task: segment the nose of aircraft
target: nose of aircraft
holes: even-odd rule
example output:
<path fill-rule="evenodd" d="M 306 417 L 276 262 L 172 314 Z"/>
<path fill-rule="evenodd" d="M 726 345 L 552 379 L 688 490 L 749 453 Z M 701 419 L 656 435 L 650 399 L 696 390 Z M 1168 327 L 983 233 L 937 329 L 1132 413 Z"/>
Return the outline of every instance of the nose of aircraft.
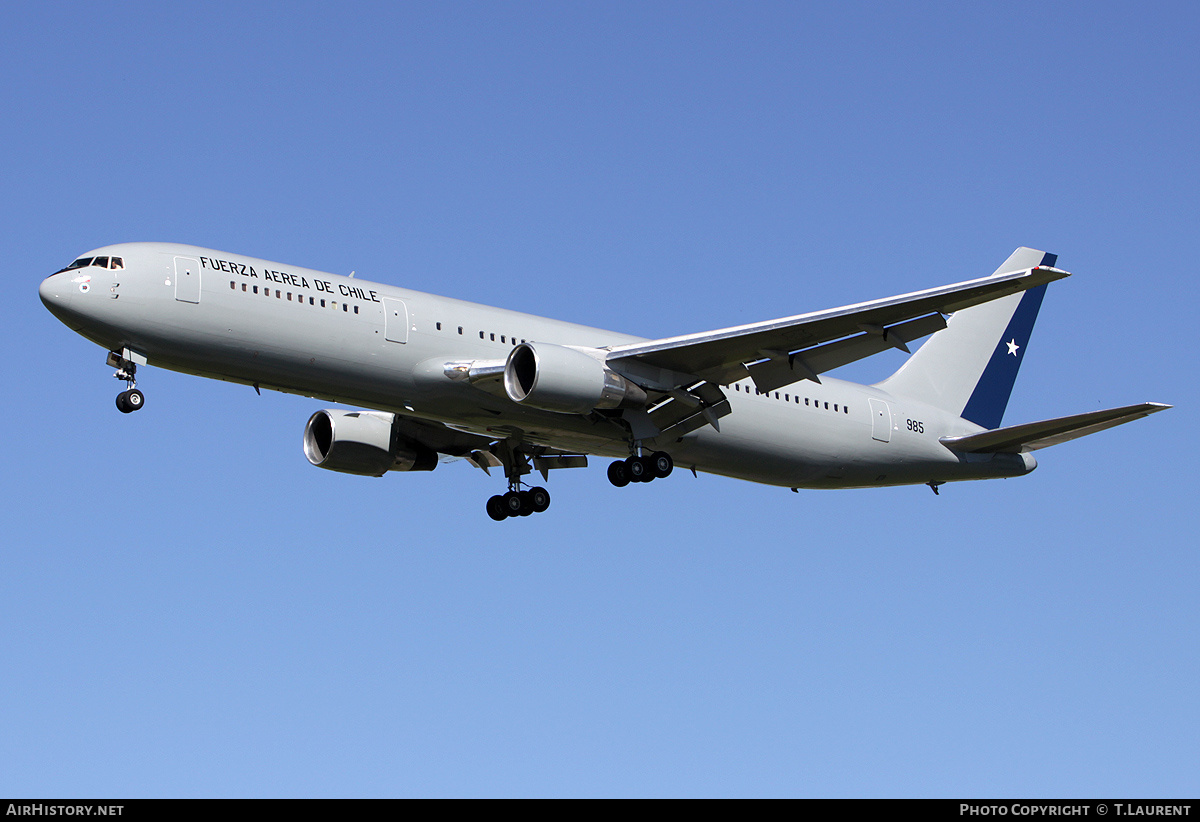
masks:
<path fill-rule="evenodd" d="M 57 316 L 66 310 L 76 286 L 69 278 L 66 273 L 58 273 L 46 278 L 39 287 L 39 297 L 48 310 Z"/>

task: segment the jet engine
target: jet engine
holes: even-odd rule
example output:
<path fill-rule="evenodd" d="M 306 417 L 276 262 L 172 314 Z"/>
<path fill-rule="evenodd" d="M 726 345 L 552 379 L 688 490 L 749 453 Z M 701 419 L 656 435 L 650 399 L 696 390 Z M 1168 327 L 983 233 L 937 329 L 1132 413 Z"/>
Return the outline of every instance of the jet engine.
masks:
<path fill-rule="evenodd" d="M 644 405 L 648 398 L 640 387 L 606 367 L 602 361 L 578 349 L 543 343 L 522 343 L 510 351 L 504 370 L 504 387 L 509 398 L 530 407 L 560 413 L 586 414 L 594 410 Z"/>
<path fill-rule="evenodd" d="M 304 454 L 314 466 L 345 473 L 380 477 L 388 471 L 428 471 L 436 468 L 437 453 L 426 446 L 399 436 L 396 430 L 394 413 L 363 411 L 320 410 L 311 416 L 304 429 Z"/>

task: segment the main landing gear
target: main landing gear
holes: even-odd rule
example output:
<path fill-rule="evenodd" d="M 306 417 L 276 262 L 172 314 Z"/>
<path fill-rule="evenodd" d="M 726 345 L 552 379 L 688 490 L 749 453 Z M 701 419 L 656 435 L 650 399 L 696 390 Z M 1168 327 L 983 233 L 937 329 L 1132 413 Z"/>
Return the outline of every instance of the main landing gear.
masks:
<path fill-rule="evenodd" d="M 657 478 L 664 478 L 670 475 L 673 469 L 673 458 L 665 451 L 658 451 L 648 455 L 644 454 L 631 456 L 625 460 L 619 460 L 611 463 L 607 470 L 608 479 L 614 486 L 623 487 L 632 482 L 649 482 Z"/>
<path fill-rule="evenodd" d="M 142 408 L 145 401 L 144 394 L 136 388 L 136 381 L 135 377 L 137 364 L 133 361 L 115 352 L 109 352 L 107 364 L 117 368 L 114 378 L 125 381 L 128 387 L 126 391 L 119 393 L 116 398 L 116 407 L 123 413 L 127 414 Z"/>
<path fill-rule="evenodd" d="M 505 494 L 492 496 L 487 502 L 486 509 L 489 516 L 496 521 L 501 521 L 509 517 L 522 517 L 546 511 L 550 504 L 550 495 L 544 487 L 535 487 L 527 490 L 512 488 Z"/>
<path fill-rule="evenodd" d="M 509 488 L 508 492 L 490 497 L 486 504 L 486 512 L 494 521 L 501 521 L 510 517 L 523 517 L 548 510 L 550 503 L 550 493 L 543 487 L 522 488 L 521 476 L 532 472 L 528 457 L 521 449 L 519 441 L 508 440 L 498 443 L 496 455 L 504 468 Z"/>

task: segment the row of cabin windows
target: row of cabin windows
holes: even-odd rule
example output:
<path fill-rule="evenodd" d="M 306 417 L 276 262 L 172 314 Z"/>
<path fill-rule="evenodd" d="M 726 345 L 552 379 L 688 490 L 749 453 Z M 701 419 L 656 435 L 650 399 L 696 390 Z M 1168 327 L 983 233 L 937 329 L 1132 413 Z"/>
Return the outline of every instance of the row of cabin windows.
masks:
<path fill-rule="evenodd" d="M 804 397 L 804 405 L 820 409 L 823 404 L 825 410 L 830 410 L 830 403 Z M 259 294 L 259 286 L 242 283 L 241 291 Z M 319 302 L 321 308 L 327 307 L 325 298 L 318 299 L 308 296 L 308 305 L 315 305 Z M 782 396 L 782 401 L 800 403 L 800 395 L 793 396 L 785 392 Z M 833 402 L 833 411 L 849 414 L 848 406 Z M 491 341 L 496 341 L 496 334 L 480 330 L 479 335 L 481 340 L 490 338 Z M 736 391 L 750 393 L 750 387 L 735 383 L 733 386 Z M 499 341 L 503 344 L 510 344 L 508 335 L 501 334 Z M 764 392 L 754 389 L 754 394 L 770 398 L 771 392 Z M 263 287 L 262 292 L 266 297 L 271 297 L 271 288 Z M 296 294 L 295 298 L 298 303 L 303 304 L 305 295 Z M 342 302 L 343 312 L 349 312 L 350 308 L 349 304 Z M 518 345 L 518 338 L 514 336 L 510 338 L 512 346 Z M 293 301 L 293 292 L 286 292 L 286 300 Z M 276 288 L 275 297 L 281 299 L 283 292 Z M 436 326 L 437 331 L 443 330 L 443 323 L 437 321 Z M 462 336 L 464 332 L 463 326 L 457 326 L 457 333 Z M 354 304 L 352 313 L 359 314 L 359 306 Z M 774 399 L 781 399 L 780 391 L 774 391 Z M 230 281 L 231 289 L 236 290 L 237 285 L 235 281 Z M 334 310 L 338 307 L 337 301 L 331 301 Z M 519 342 L 526 343 L 523 337 Z"/>
<path fill-rule="evenodd" d="M 288 301 L 294 300 L 303 305 L 305 299 L 305 295 L 288 292 L 283 292 L 279 289 L 274 289 L 275 298 L 283 299 L 285 294 Z M 242 292 L 259 294 L 259 286 L 242 282 L 241 287 Z M 315 298 L 309 295 L 307 304 L 325 308 L 327 301 L 323 298 Z M 352 309 L 354 314 L 359 314 L 360 310 L 358 305 L 351 306 L 343 301 L 341 305 L 343 312 L 348 312 Z M 262 293 L 270 298 L 272 289 L 263 286 Z M 509 336 L 501 334 L 500 342 L 508 344 Z M 231 290 L 237 290 L 237 281 L 230 281 Z M 514 335 L 510 341 L 513 346 L 518 345 L 518 340 Z M 462 336 L 464 332 L 463 326 L 457 326 L 457 333 Z M 479 331 L 480 340 L 486 338 L 487 332 Z M 436 322 L 437 331 L 443 330 L 442 322 Z M 338 301 L 330 301 L 332 308 L 337 309 Z M 491 332 L 490 337 L 492 341 L 496 341 L 496 334 Z M 520 339 L 519 343 L 524 343 L 526 339 Z"/>
<path fill-rule="evenodd" d="M 312 306 L 327 307 L 327 299 L 308 296 L 308 305 Z M 256 294 L 260 293 L 259 285 L 251 285 L 243 282 L 240 289 L 244 292 Z M 301 294 L 294 294 L 286 291 L 286 300 L 291 301 L 295 300 L 299 304 L 303 305 L 306 297 Z M 352 306 L 348 303 L 342 301 L 341 306 L 343 312 L 349 313 L 352 307 L 354 314 L 359 314 L 359 305 Z M 276 299 L 284 299 L 285 292 L 279 289 L 274 289 L 274 295 Z M 264 296 L 271 297 L 272 288 L 263 287 L 262 292 Z M 338 301 L 329 301 L 332 308 L 336 310 L 339 305 Z M 231 290 L 236 290 L 238 284 L 234 281 L 230 281 Z"/>
<path fill-rule="evenodd" d="M 803 398 L 805 406 L 821 409 L 823 404 L 824 409 L 849 414 L 848 406 L 838 403 L 833 403 L 827 402 L 807 397 Z M 779 391 L 773 392 L 775 399 L 781 399 L 786 402 L 800 403 L 801 399 L 800 395 L 792 395 L 783 392 L 782 397 Z M 752 393 L 750 385 L 744 385 L 736 383 L 732 386 L 737 392 Z M 770 397 L 772 392 L 762 392 L 756 388 L 752 391 L 756 395 Z"/>
<path fill-rule="evenodd" d="M 508 337 L 510 335 L 501 334 L 499 340 L 501 343 L 514 345 L 527 342 L 524 338 L 519 339 L 515 336 Z M 478 331 L 480 340 L 485 340 L 490 338 L 491 341 L 496 341 L 497 335 L 493 333 L 482 331 Z M 457 326 L 457 335 L 464 335 L 464 326 Z M 438 331 L 443 331 L 443 325 L 440 321 L 435 324 Z"/>

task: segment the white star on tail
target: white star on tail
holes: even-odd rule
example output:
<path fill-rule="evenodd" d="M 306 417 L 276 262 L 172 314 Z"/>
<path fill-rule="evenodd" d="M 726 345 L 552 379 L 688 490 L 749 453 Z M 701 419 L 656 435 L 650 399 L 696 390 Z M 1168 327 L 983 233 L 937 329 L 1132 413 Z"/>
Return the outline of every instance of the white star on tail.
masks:
<path fill-rule="evenodd" d="M 1014 339 L 1005 344 L 1008 346 L 1008 353 L 1016 358 L 1017 355 L 1017 351 L 1020 347 L 1015 343 L 1015 339 Z"/>

